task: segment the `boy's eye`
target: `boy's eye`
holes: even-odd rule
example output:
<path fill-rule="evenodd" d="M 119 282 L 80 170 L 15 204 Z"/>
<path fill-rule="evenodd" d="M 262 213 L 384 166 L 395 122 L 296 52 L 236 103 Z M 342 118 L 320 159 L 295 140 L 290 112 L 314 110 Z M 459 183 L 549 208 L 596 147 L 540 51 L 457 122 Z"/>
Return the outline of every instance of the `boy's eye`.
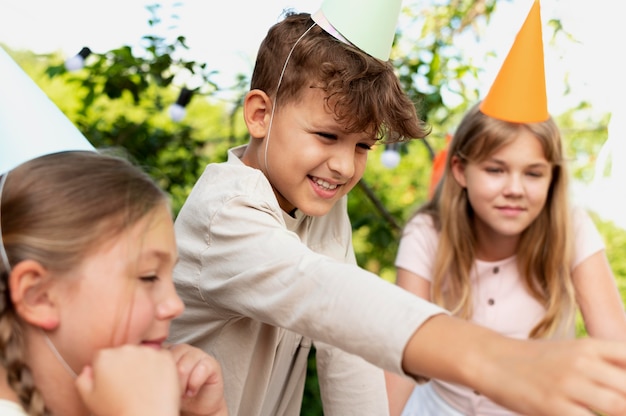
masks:
<path fill-rule="evenodd" d="M 361 149 L 368 150 L 368 151 L 373 149 L 373 145 L 371 145 L 367 143 L 359 143 L 358 145 Z"/>
<path fill-rule="evenodd" d="M 328 133 L 321 132 L 317 132 L 316 134 L 321 137 L 328 140 L 334 140 L 338 137 L 336 135 Z"/>
<path fill-rule="evenodd" d="M 156 282 L 159 279 L 157 275 L 150 275 L 146 276 L 141 276 L 140 279 L 141 280 L 148 283 Z"/>

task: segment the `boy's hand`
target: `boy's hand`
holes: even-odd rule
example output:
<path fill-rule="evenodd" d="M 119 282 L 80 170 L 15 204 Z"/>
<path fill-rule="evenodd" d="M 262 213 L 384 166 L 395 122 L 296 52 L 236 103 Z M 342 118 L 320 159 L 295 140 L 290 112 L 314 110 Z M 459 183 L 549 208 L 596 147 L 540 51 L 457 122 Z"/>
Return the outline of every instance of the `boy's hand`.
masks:
<path fill-rule="evenodd" d="M 198 348 L 185 344 L 179 344 L 168 347 L 176 363 L 182 394 L 181 415 L 224 416 L 228 415 L 224 394 L 224 384 L 220 365 L 214 358 Z"/>
<path fill-rule="evenodd" d="M 84 403 L 95 416 L 132 416 L 149 414 L 157 416 L 173 416 L 179 414 L 180 402 L 180 389 L 174 360 L 169 352 L 140 346 L 126 345 L 120 347 L 102 350 L 97 353 L 91 366 L 84 367 L 75 384 Z"/>

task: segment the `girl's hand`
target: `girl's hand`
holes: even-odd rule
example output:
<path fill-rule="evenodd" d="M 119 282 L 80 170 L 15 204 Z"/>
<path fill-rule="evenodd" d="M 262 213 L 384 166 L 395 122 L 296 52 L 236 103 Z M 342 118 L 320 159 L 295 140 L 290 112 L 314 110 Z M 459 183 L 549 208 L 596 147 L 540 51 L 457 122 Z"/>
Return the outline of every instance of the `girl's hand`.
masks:
<path fill-rule="evenodd" d="M 171 354 L 167 351 L 132 345 L 125 345 L 120 347 L 102 350 L 97 353 L 91 366 L 85 366 L 75 382 L 79 393 L 84 403 L 95 416 L 129 416 L 144 415 L 173 416 L 179 414 L 180 402 L 180 387 L 176 370 L 176 366 Z"/>
<path fill-rule="evenodd" d="M 222 376 L 221 367 L 215 359 L 200 349 L 186 344 L 179 344 L 168 347 L 176 363 L 180 383 L 182 390 L 181 414 L 186 415 L 223 416 L 228 415 L 224 394 L 224 385 Z"/>

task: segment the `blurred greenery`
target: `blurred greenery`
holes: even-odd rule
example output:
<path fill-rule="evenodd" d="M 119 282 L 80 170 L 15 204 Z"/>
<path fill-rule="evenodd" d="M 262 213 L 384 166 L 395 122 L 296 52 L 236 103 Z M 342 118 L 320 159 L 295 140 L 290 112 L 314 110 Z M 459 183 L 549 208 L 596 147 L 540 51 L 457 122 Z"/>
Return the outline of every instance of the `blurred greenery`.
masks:
<path fill-rule="evenodd" d="M 239 74 L 237 85 L 227 89 L 211 81 L 216 73 L 208 64 L 180 58 L 180 51 L 186 49 L 185 39 L 181 37 L 169 41 L 152 33 L 144 37 L 140 48 L 125 46 L 86 58 L 86 68 L 75 72 L 66 71 L 61 53 L 42 55 L 5 48 L 96 147 L 119 150 L 145 168 L 172 197 L 173 210 L 176 214 L 207 163 L 225 160 L 227 148 L 247 142 L 248 138 L 240 116 L 242 98 L 246 92 L 250 74 Z M 395 281 L 393 265 L 401 228 L 409 216 L 427 197 L 432 154 L 444 146 L 446 134 L 452 131 L 466 109 L 478 99 L 475 81 L 480 80 L 481 68 L 467 62 L 462 51 L 455 46 L 455 39 L 469 31 L 480 39 L 480 28 L 487 24 L 498 3 L 507 0 L 449 0 L 433 2 L 433 6 L 424 9 L 406 8 L 402 13 L 420 30 L 417 39 L 411 37 L 408 51 L 399 47 L 405 35 L 398 33 L 392 59 L 404 88 L 414 100 L 419 112 L 432 128 L 432 134 L 426 139 L 403 144 L 400 149 L 402 157 L 398 166 L 390 170 L 381 163 L 382 144 L 371 153 L 368 168 L 361 183 L 352 192 L 349 199 L 349 212 L 353 222 L 354 246 L 359 264 L 389 281 Z M 589 104 L 583 103 L 555 117 L 563 132 L 573 178 L 586 183 L 592 178 L 594 157 L 607 137 L 608 115 L 594 116 Z M 621 254 L 626 243 L 626 231 L 593 215 L 594 219 L 606 241 L 609 260 L 617 279 L 622 298 L 626 299 L 626 262 Z M 322 415 L 314 358 L 311 354 L 302 416 Z M 198 79 L 183 121 L 173 122 L 167 111 L 185 85 L 180 79 Z M 148 9 L 153 13 L 150 23 L 158 34 L 161 8 L 156 4 Z M 563 30 L 558 21 L 551 21 L 555 38 Z M 230 92 L 231 100 L 218 99 L 217 92 Z M 584 328 L 579 323 L 579 335 L 584 336 Z"/>

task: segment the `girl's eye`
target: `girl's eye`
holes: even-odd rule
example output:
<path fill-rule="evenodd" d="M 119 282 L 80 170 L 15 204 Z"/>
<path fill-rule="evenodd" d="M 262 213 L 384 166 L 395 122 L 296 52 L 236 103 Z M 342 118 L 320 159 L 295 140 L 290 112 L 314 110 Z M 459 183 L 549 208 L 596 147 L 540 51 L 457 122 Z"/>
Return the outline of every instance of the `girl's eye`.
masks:
<path fill-rule="evenodd" d="M 157 275 L 150 275 L 148 276 L 141 276 L 140 279 L 141 280 L 148 283 L 152 283 L 157 281 L 159 279 Z"/>
<path fill-rule="evenodd" d="M 489 173 L 498 173 L 502 172 L 502 168 L 488 167 L 484 169 Z"/>
<path fill-rule="evenodd" d="M 543 173 L 541 172 L 528 172 L 527 175 L 528 175 L 535 178 L 539 178 L 543 176 Z"/>
<path fill-rule="evenodd" d="M 364 150 L 365 150 L 369 151 L 373 149 L 373 145 L 370 145 L 366 143 L 359 143 L 358 146 L 360 148 Z"/>

